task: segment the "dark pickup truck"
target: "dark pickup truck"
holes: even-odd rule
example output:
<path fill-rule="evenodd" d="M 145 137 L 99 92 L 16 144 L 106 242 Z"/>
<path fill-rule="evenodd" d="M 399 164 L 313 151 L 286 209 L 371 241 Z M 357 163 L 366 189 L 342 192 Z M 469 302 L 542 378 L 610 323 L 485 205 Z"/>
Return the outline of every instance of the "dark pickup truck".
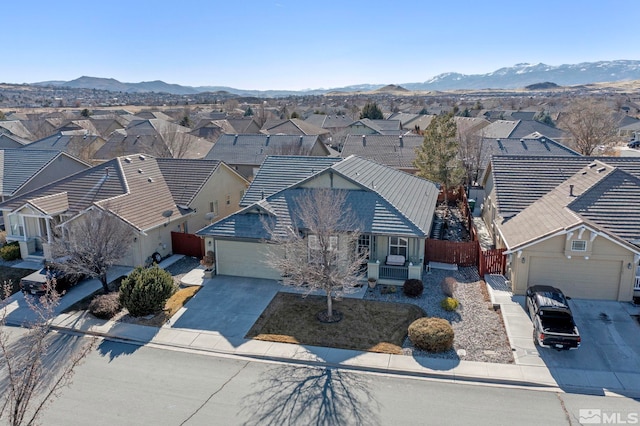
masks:
<path fill-rule="evenodd" d="M 550 347 L 558 350 L 577 349 L 580 345 L 581 340 L 578 329 L 574 322 L 572 313 L 569 306 L 566 298 L 560 289 L 551 286 L 537 285 L 528 288 L 526 294 L 526 303 L 528 311 L 533 323 L 533 338 L 535 343 L 542 347 Z"/>

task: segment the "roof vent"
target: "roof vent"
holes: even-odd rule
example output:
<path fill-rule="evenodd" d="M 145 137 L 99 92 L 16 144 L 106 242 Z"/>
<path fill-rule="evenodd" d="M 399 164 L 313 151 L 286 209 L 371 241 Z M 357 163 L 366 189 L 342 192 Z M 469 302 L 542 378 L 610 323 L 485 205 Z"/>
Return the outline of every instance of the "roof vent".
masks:
<path fill-rule="evenodd" d="M 592 163 L 587 167 L 592 168 L 593 168 L 597 165 L 596 163 Z"/>
<path fill-rule="evenodd" d="M 500 139 L 496 139 L 496 141 L 500 150 L 504 150 L 504 146 L 503 146 L 501 141 Z"/>
<path fill-rule="evenodd" d="M 366 146 L 366 135 L 363 134 L 362 137 L 362 142 L 363 146 Z"/>
<path fill-rule="evenodd" d="M 597 171 L 599 173 L 604 171 L 607 169 L 604 167 L 600 167 L 602 168 L 598 168 Z"/>
<path fill-rule="evenodd" d="M 402 147 L 403 147 L 403 136 L 401 135 L 399 135 L 399 146 Z"/>
<path fill-rule="evenodd" d="M 146 158 L 144 155 L 140 154 L 139 157 L 140 160 L 145 160 Z"/>
<path fill-rule="evenodd" d="M 127 157 L 125 157 L 124 160 L 126 163 L 131 163 L 131 158 Z"/>
<path fill-rule="evenodd" d="M 143 170 L 142 169 L 138 169 L 138 173 L 141 174 L 143 173 Z"/>
<path fill-rule="evenodd" d="M 105 167 L 105 176 L 108 177 L 109 177 L 110 173 L 110 167 Z"/>
<path fill-rule="evenodd" d="M 268 146 L 269 144 L 270 139 L 270 135 L 267 135 L 266 139 L 265 146 Z"/>
<path fill-rule="evenodd" d="M 575 185 L 571 184 L 569 186 L 569 196 L 573 197 L 575 196 L 573 190 L 574 190 L 574 186 Z"/>
<path fill-rule="evenodd" d="M 149 177 L 148 180 L 148 182 L 152 183 L 153 182 L 154 182 L 153 178 Z"/>

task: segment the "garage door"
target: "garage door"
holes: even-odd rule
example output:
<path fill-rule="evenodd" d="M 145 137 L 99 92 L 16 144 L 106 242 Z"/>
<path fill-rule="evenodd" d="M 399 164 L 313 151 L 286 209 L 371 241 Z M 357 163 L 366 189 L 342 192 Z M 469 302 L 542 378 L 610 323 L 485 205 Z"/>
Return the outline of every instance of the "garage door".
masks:
<path fill-rule="evenodd" d="M 279 279 L 281 274 L 264 264 L 266 245 L 257 243 L 230 241 L 224 241 L 218 240 L 216 244 L 217 274 L 224 275 L 273 279 Z"/>
<path fill-rule="evenodd" d="M 575 298 L 610 300 L 617 300 L 621 274 L 622 262 L 576 259 L 554 258 L 531 257 L 528 286 L 543 284 L 557 286 L 568 296 Z"/>

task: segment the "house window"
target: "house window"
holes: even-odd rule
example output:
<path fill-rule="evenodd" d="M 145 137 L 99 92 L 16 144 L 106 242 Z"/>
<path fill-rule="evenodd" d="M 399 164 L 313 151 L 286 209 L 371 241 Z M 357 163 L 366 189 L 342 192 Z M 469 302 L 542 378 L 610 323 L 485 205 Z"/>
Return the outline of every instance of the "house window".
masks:
<path fill-rule="evenodd" d="M 403 255 L 406 260 L 408 248 L 408 239 L 399 237 L 390 237 L 389 242 L 389 255 Z"/>
<path fill-rule="evenodd" d="M 308 252 L 309 262 L 316 263 L 322 262 L 322 255 L 323 249 L 319 239 L 317 235 L 308 235 Z M 338 236 L 329 236 L 329 244 L 328 251 L 337 252 L 338 248 Z"/>
<path fill-rule="evenodd" d="M 230 194 L 227 194 L 226 197 L 226 205 L 230 205 L 230 199 L 231 201 Z"/>
<path fill-rule="evenodd" d="M 8 218 L 9 218 L 10 230 L 11 236 L 18 236 L 23 237 L 25 236 L 24 227 L 24 226 L 21 221 L 19 216 L 15 215 L 9 215 Z"/>
<path fill-rule="evenodd" d="M 364 234 L 359 236 L 357 244 L 357 255 L 367 252 L 366 259 L 370 259 L 374 249 L 372 243 L 376 242 L 372 237 L 372 235 Z"/>
<path fill-rule="evenodd" d="M 216 201 L 212 201 L 209 206 L 210 210 L 214 217 L 218 215 L 218 202 Z"/>
<path fill-rule="evenodd" d="M 571 250 L 574 251 L 578 251 L 583 252 L 587 250 L 587 242 L 584 240 L 573 240 L 571 246 Z"/>

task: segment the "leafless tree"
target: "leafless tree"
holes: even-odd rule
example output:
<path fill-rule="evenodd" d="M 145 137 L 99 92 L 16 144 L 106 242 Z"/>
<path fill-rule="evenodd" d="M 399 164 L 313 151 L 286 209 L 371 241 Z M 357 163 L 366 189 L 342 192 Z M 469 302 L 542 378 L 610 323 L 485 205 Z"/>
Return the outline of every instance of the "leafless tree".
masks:
<path fill-rule="evenodd" d="M 307 295 L 315 290 L 324 291 L 327 301 L 326 316 L 319 315 L 329 322 L 339 319 L 338 315 L 334 318 L 332 293 L 338 297 L 353 290 L 358 283 L 361 265 L 366 262 L 367 253 L 356 250 L 360 230 L 355 215 L 346 203 L 347 192 L 341 190 L 322 188 L 300 189 L 295 200 L 295 205 L 292 211 L 292 225 L 277 229 L 273 223 L 265 219 L 264 223 L 270 235 L 270 242 L 279 246 L 283 250 L 271 250 L 266 258 L 266 263 L 281 272 L 284 284 L 298 287 L 307 288 Z"/>
<path fill-rule="evenodd" d="M 616 142 L 616 137 L 619 121 L 615 118 L 613 113 L 607 106 L 592 99 L 585 98 L 572 101 L 567 111 L 560 119 L 559 126 L 570 134 L 573 148 L 582 154 L 587 156 L 592 155 L 595 150 L 600 146 L 609 147 Z"/>
<path fill-rule="evenodd" d="M 301 143 L 295 142 L 284 143 L 284 144 L 272 147 L 269 151 L 269 155 L 309 155 L 309 150 L 304 146 Z"/>
<path fill-rule="evenodd" d="M 65 261 L 61 266 L 70 272 L 89 276 L 100 279 L 105 293 L 109 292 L 107 277 L 107 270 L 114 265 L 129 251 L 134 238 L 134 233 L 131 226 L 115 215 L 98 207 L 95 207 L 59 226 L 60 231 L 53 237 L 52 252 L 55 258 L 64 257 Z"/>
<path fill-rule="evenodd" d="M 459 157 L 466 172 L 466 184 L 471 185 L 478 181 L 480 168 L 482 164 L 483 154 L 483 145 L 484 139 L 480 130 L 480 133 L 471 131 L 474 129 L 467 129 L 470 131 L 459 132 L 458 136 L 459 144 Z"/>
<path fill-rule="evenodd" d="M 0 320 L 0 369 L 3 373 L 0 384 L 2 395 L 0 399 L 0 418 L 13 426 L 35 424 L 47 405 L 58 396 L 62 388 L 70 385 L 76 368 L 94 347 L 95 338 L 82 342 L 83 337 L 70 337 L 74 341 L 65 340 L 62 345 L 60 335 L 54 336 L 51 332 L 51 321 L 55 315 L 55 309 L 59 303 L 59 296 L 55 290 L 55 282 L 48 282 L 46 294 L 38 299 L 28 296 L 24 298 L 36 320 L 29 324 L 26 333 L 18 332 L 10 333 L 6 324 L 7 309 L 6 298 L 0 306 L 2 313 Z M 4 282 L 4 296 L 10 293 L 10 283 Z M 22 335 L 18 338 L 14 338 L 18 334 Z"/>

